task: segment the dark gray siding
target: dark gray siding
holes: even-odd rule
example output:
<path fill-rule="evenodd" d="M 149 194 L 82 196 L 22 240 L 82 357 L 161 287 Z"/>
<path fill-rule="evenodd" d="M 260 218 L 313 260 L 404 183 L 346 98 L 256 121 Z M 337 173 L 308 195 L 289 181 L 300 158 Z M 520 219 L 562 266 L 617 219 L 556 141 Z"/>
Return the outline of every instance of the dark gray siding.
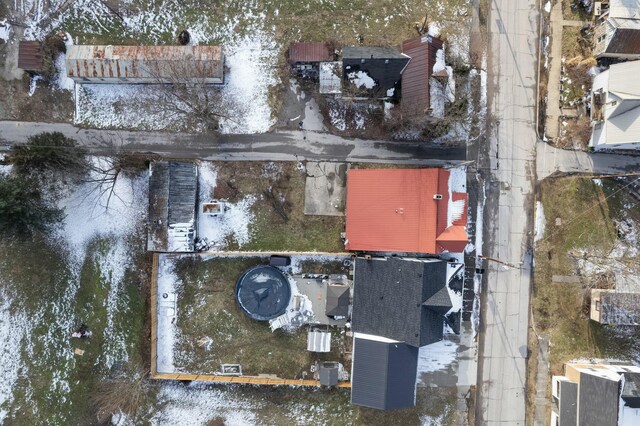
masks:
<path fill-rule="evenodd" d="M 576 383 L 565 381 L 560 382 L 559 417 L 559 426 L 577 426 L 577 403 L 578 397 L 577 395 L 578 387 Z"/>
<path fill-rule="evenodd" d="M 418 349 L 402 343 L 387 343 L 356 338 L 354 342 L 351 403 L 375 409 L 395 409 L 411 407 L 415 406 L 415 395 Z"/>
<path fill-rule="evenodd" d="M 578 421 L 580 426 L 612 426 L 617 425 L 619 398 L 619 382 L 603 378 L 586 373 L 580 373 L 579 400 L 579 416 Z"/>

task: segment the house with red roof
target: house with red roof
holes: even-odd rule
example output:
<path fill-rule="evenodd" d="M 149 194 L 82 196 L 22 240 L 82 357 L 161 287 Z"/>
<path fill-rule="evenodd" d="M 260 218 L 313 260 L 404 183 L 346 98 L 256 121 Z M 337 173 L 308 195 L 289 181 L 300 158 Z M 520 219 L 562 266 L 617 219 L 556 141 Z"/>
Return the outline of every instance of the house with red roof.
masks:
<path fill-rule="evenodd" d="M 452 192 L 451 171 L 439 168 L 426 169 L 372 169 L 350 170 L 347 177 L 346 228 L 345 246 L 347 250 L 356 251 L 414 253 L 436 254 L 449 252 L 456 253 L 463 252 L 468 242 L 466 230 L 468 197 L 466 192 Z"/>

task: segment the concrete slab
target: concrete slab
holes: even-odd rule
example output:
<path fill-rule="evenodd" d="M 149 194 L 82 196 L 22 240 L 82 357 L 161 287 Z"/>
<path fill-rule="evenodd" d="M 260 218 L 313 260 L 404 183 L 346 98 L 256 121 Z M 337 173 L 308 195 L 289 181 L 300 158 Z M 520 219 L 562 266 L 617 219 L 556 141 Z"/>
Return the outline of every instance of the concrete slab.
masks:
<path fill-rule="evenodd" d="M 346 201 L 346 173 L 349 166 L 345 163 L 323 162 L 308 162 L 306 168 L 307 172 L 307 176 L 305 188 L 305 202 L 304 213 L 308 215 L 344 216 Z"/>

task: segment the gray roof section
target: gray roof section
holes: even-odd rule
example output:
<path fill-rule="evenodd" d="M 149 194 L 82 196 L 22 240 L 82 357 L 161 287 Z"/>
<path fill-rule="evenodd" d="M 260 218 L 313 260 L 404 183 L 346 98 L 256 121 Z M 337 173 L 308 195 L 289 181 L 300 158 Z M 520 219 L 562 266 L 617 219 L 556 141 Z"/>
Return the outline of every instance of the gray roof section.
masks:
<path fill-rule="evenodd" d="M 168 234 L 168 225 L 172 224 L 194 222 L 196 213 L 197 177 L 197 169 L 195 164 L 186 162 L 164 161 L 150 163 L 149 190 L 149 217 L 147 250 L 152 251 L 169 251 Z"/>
<path fill-rule="evenodd" d="M 360 59 L 362 58 L 367 59 L 374 58 L 386 59 L 401 58 L 405 59 L 408 58 L 395 48 L 386 47 L 368 46 L 361 46 L 357 47 L 351 46 L 342 48 L 342 56 L 346 59 Z"/>
<path fill-rule="evenodd" d="M 605 324 L 626 325 L 636 325 L 640 324 L 640 293 L 628 293 L 606 292 L 601 292 L 601 317 L 600 322 Z"/>
<path fill-rule="evenodd" d="M 195 220 L 195 216 L 197 189 L 197 169 L 195 163 L 169 161 L 169 188 L 168 211 L 168 224 L 187 223 Z"/>
<path fill-rule="evenodd" d="M 579 413 L 578 424 L 582 426 L 592 426 L 617 425 L 618 415 L 620 383 L 617 381 L 584 372 L 581 372 L 580 376 L 579 397 Z"/>
<path fill-rule="evenodd" d="M 326 362 L 320 365 L 319 372 L 319 380 L 321 385 L 326 386 L 333 386 L 338 383 L 339 373 L 339 369 L 337 363 Z"/>
<path fill-rule="evenodd" d="M 326 310 L 326 316 L 341 316 L 345 317 L 348 316 L 350 297 L 349 290 L 349 286 L 343 285 L 327 285 Z"/>
<path fill-rule="evenodd" d="M 444 320 L 442 303 L 444 298 L 442 294 L 430 299 L 447 286 L 447 262 L 430 259 L 426 261 L 406 260 L 392 257 L 387 259 L 368 259 L 356 258 L 354 278 L 354 290 L 352 320 L 352 328 L 356 332 L 380 336 L 406 343 L 416 347 L 427 345 L 442 340 Z"/>
<path fill-rule="evenodd" d="M 351 402 L 357 405 L 384 410 L 405 408 L 415 406 L 415 393 L 418 355 L 418 349 L 401 342 L 389 343 L 363 339 L 355 337 L 354 342 L 352 376 Z"/>
<path fill-rule="evenodd" d="M 559 412 L 559 421 L 558 426 L 577 426 L 577 418 L 578 386 L 576 383 L 569 381 L 559 381 L 560 387 Z"/>

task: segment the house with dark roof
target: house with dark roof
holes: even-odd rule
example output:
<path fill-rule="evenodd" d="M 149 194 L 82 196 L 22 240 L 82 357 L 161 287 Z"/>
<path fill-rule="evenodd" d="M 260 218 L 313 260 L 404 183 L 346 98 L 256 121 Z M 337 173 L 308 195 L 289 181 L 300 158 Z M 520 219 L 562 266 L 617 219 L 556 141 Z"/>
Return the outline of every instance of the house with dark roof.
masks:
<path fill-rule="evenodd" d="M 430 115 L 431 105 L 431 80 L 434 75 L 434 66 L 436 63 L 438 50 L 443 49 L 444 45 L 443 41 L 436 37 L 428 35 L 423 35 L 412 39 L 404 41 L 402 45 L 402 52 L 411 58 L 409 63 L 402 74 L 401 95 L 401 105 L 403 114 L 416 117 Z M 447 78 L 447 73 L 443 70 L 444 74 L 439 74 L 434 77 L 441 78 Z"/>
<path fill-rule="evenodd" d="M 456 253 L 463 252 L 468 242 L 466 230 L 467 216 L 467 192 L 456 192 L 450 183 L 450 170 L 433 168 L 430 169 L 350 169 L 347 176 L 346 231 L 345 248 L 353 251 L 439 254 L 447 252 Z"/>
<path fill-rule="evenodd" d="M 640 2 L 637 0 L 610 0 L 608 10 L 600 16 L 600 22 L 596 27 L 594 33 L 594 56 L 597 58 L 612 58 L 632 60 L 640 59 Z"/>
<path fill-rule="evenodd" d="M 348 285 L 334 284 L 328 284 L 326 287 L 326 308 L 325 315 L 331 317 L 341 317 L 345 318 L 349 316 L 350 296 L 350 288 Z"/>
<path fill-rule="evenodd" d="M 620 292 L 609 289 L 591 289 L 590 319 L 603 324 L 618 325 L 640 325 L 640 293 Z"/>
<path fill-rule="evenodd" d="M 640 367 L 625 364 L 589 363 L 566 363 L 565 368 L 565 375 L 552 377 L 552 395 L 555 405 L 552 410 L 550 426 L 619 426 L 630 426 L 640 424 Z"/>
<path fill-rule="evenodd" d="M 454 264 L 437 259 L 385 258 L 358 257 L 355 261 L 352 318 L 352 329 L 354 333 L 354 346 L 352 372 L 352 403 L 378 409 L 392 409 L 413 406 L 415 402 L 415 391 L 419 348 L 439 341 L 443 339 L 445 324 L 458 330 L 460 312 L 457 300 L 461 300 L 462 288 L 458 295 L 450 285 L 456 275 L 450 273 Z"/>
<path fill-rule="evenodd" d="M 395 91 L 399 89 L 402 73 L 410 62 L 410 58 L 396 49 L 387 47 L 361 46 L 357 47 L 346 47 L 342 48 L 343 84 L 343 91 L 361 96 L 376 97 L 387 97 L 394 96 Z"/>
<path fill-rule="evenodd" d="M 197 166 L 190 162 L 166 161 L 158 161 L 150 163 L 149 186 L 149 210 L 147 250 L 159 252 L 190 252 L 194 251 L 195 228 L 197 209 Z"/>
<path fill-rule="evenodd" d="M 358 336 L 354 337 L 351 400 L 352 404 L 378 409 L 387 410 L 413 407 L 415 403 L 415 390 L 418 354 L 418 348 L 405 343 L 387 339 L 369 338 L 369 336 Z"/>

